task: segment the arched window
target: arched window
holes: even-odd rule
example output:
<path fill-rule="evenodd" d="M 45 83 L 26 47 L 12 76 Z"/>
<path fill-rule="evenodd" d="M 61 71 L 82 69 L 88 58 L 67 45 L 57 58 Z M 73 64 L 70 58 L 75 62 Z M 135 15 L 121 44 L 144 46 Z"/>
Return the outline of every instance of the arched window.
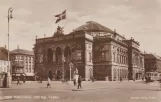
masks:
<path fill-rule="evenodd" d="M 66 46 L 64 52 L 65 61 L 68 62 L 72 61 L 71 60 L 71 51 L 69 46 Z"/>
<path fill-rule="evenodd" d="M 55 55 L 57 64 L 58 62 L 61 63 L 62 61 L 62 52 L 60 47 L 57 47 L 56 50 Z"/>
<path fill-rule="evenodd" d="M 51 48 L 49 48 L 47 52 L 47 60 L 48 62 L 52 62 L 53 60 L 53 52 Z"/>

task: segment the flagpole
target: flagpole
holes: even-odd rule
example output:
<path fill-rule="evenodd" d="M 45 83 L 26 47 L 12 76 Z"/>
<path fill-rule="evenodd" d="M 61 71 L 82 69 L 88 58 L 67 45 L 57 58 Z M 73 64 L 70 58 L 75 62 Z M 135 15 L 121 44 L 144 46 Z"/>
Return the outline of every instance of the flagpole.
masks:
<path fill-rule="evenodd" d="M 67 8 L 66 10 L 66 17 L 64 25 L 64 29 L 66 27 L 68 18 L 67 15 Z"/>

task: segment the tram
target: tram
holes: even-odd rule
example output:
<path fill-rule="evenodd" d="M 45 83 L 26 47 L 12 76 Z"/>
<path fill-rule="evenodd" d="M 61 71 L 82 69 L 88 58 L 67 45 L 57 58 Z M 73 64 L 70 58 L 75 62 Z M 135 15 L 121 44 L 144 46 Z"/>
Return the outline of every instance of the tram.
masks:
<path fill-rule="evenodd" d="M 146 72 L 146 77 L 151 77 L 149 78 L 153 81 L 157 81 L 161 80 L 161 73 L 155 72 Z"/>

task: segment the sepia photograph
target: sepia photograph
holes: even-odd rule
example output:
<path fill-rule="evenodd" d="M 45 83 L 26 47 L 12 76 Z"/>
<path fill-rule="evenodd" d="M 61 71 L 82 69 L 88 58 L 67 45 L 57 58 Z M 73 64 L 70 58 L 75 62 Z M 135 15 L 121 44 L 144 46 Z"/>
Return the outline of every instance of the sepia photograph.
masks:
<path fill-rule="evenodd" d="M 0 0 L 0 102 L 161 102 L 161 21 L 161 0 Z"/>

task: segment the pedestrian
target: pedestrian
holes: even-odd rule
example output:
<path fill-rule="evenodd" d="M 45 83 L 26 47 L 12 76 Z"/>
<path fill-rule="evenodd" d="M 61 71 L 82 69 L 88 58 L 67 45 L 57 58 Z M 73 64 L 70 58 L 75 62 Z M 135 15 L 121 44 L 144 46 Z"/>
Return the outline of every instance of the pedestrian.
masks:
<path fill-rule="evenodd" d="M 66 84 L 68 84 L 68 80 L 67 76 L 65 80 Z"/>
<path fill-rule="evenodd" d="M 49 79 L 48 77 L 47 88 L 50 87 L 51 89 L 50 81 L 50 77 Z"/>
<path fill-rule="evenodd" d="M 128 78 L 128 83 L 129 81 L 129 76 Z"/>
<path fill-rule="evenodd" d="M 120 82 L 122 82 L 122 77 L 120 77 Z"/>
<path fill-rule="evenodd" d="M 94 82 L 94 77 L 92 75 L 92 82 Z"/>
<path fill-rule="evenodd" d="M 3 82 L 3 88 L 6 88 L 7 86 L 7 74 L 6 72 Z"/>
<path fill-rule="evenodd" d="M 76 79 L 73 80 L 74 86 L 76 86 Z"/>
<path fill-rule="evenodd" d="M 17 85 L 20 84 L 21 85 L 19 77 L 17 79 Z"/>
<path fill-rule="evenodd" d="M 40 76 L 39 80 L 41 84 L 42 82 L 42 78 Z"/>
<path fill-rule="evenodd" d="M 78 85 L 77 89 L 82 88 L 81 84 L 82 80 L 81 76 L 79 76 L 78 81 Z"/>
<path fill-rule="evenodd" d="M 111 76 L 109 76 L 108 79 L 110 82 L 111 84 Z"/>
<path fill-rule="evenodd" d="M 160 89 L 161 87 L 161 78 L 159 82 L 160 82 Z"/>
<path fill-rule="evenodd" d="M 25 76 L 23 79 L 24 84 L 26 80 L 25 81 Z"/>
<path fill-rule="evenodd" d="M 148 78 L 146 76 L 145 79 L 146 83 L 148 83 Z"/>

